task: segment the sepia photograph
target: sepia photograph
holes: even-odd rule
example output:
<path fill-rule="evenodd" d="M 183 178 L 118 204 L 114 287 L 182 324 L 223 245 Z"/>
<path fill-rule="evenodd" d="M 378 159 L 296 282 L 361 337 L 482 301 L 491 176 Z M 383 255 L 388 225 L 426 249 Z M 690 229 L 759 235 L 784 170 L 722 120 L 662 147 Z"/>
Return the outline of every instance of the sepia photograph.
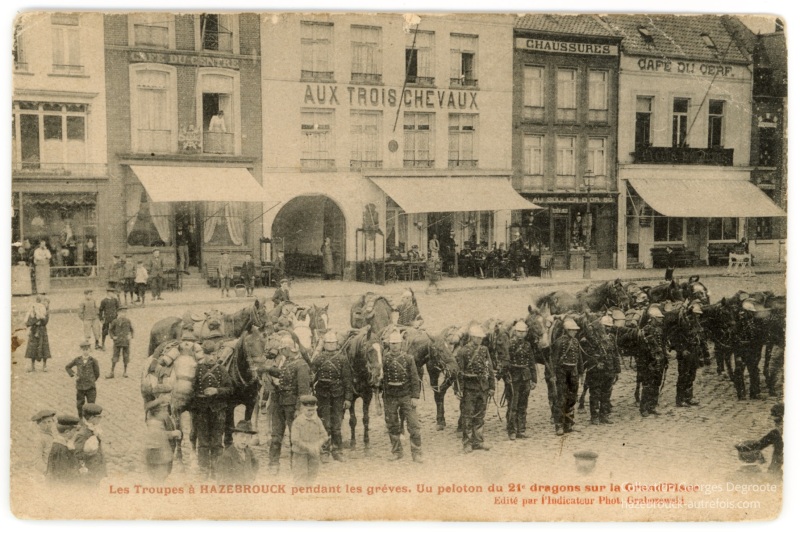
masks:
<path fill-rule="evenodd" d="M 525 12 L 385 11 L 171 9 L 109 10 L 68 7 L 19 9 L 12 22 L 10 199 L 10 512 L 23 520 L 606 521 L 771 521 L 785 512 L 783 479 L 784 361 L 787 310 L 788 72 L 785 18 L 778 14 L 613 12 L 599 5 L 593 11 L 567 12 L 536 4 Z"/>

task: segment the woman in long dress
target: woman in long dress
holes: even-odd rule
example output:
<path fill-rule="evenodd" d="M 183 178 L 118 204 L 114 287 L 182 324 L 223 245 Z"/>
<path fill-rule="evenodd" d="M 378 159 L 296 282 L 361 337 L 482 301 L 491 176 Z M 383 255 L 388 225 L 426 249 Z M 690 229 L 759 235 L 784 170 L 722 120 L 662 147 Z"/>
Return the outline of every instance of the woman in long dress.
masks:
<path fill-rule="evenodd" d="M 323 264 L 324 280 L 334 279 L 335 275 L 333 253 L 330 238 L 326 236 L 323 246 L 321 247 L 321 251 L 323 258 Z"/>
<path fill-rule="evenodd" d="M 26 325 L 30 328 L 25 358 L 31 360 L 27 372 L 35 372 L 35 365 L 37 361 L 41 361 L 43 373 L 47 371 L 47 361 L 50 357 L 49 339 L 46 326 L 49 320 L 49 305 L 48 300 L 44 296 L 38 295 L 36 298 L 36 302 L 28 313 L 26 319 Z"/>
<path fill-rule="evenodd" d="M 39 246 L 34 252 L 33 257 L 35 268 L 35 278 L 36 290 L 38 294 L 45 294 L 49 292 L 50 286 L 50 263 L 52 255 L 46 246 L 46 242 L 42 239 Z"/>

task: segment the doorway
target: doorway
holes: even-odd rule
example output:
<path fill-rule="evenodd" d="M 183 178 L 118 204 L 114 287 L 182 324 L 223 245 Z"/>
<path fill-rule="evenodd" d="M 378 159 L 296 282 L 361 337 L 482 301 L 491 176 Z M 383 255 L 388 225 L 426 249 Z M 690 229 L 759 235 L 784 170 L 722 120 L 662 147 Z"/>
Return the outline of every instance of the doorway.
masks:
<path fill-rule="evenodd" d="M 188 247 L 188 266 L 199 270 L 202 265 L 202 223 L 203 219 L 202 210 L 203 203 L 187 202 L 180 202 L 174 204 L 176 239 L 175 244 L 180 247 L 184 242 Z"/>

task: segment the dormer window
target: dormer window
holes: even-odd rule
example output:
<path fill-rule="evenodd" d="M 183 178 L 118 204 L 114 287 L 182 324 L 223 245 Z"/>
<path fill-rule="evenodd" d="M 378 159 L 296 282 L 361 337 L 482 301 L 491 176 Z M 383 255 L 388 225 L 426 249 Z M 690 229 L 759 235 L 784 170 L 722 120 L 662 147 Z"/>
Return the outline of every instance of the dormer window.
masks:
<path fill-rule="evenodd" d="M 653 42 L 653 37 L 652 33 L 649 28 L 648 28 L 644 26 L 639 26 L 637 29 L 640 34 L 646 43 L 652 44 Z"/>
<path fill-rule="evenodd" d="M 705 45 L 709 48 L 715 50 L 717 49 L 716 45 L 710 35 L 703 33 L 701 37 Z"/>

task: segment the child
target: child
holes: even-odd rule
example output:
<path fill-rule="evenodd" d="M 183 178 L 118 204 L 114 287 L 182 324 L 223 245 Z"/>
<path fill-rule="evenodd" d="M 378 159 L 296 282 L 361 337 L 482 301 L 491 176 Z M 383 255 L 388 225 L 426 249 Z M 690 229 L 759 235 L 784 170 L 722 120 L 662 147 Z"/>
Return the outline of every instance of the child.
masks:
<path fill-rule="evenodd" d="M 254 263 L 250 254 L 246 254 L 245 260 L 241 269 L 241 276 L 244 282 L 246 289 L 247 297 L 252 297 L 254 289 L 256 276 L 256 268 Z"/>
<path fill-rule="evenodd" d="M 272 298 L 275 307 L 276 307 L 285 302 L 290 302 L 289 287 L 290 282 L 288 278 L 284 278 L 280 280 L 280 286 L 275 292 Z"/>
<path fill-rule="evenodd" d="M 77 408 L 79 417 L 83 417 L 83 408 L 85 403 L 94 403 L 96 399 L 96 382 L 100 375 L 99 365 L 96 359 L 90 355 L 89 350 L 91 346 L 90 341 L 86 340 L 80 344 L 82 355 L 75 358 L 66 365 L 65 369 L 70 377 L 76 377 L 76 394 Z M 77 366 L 77 374 L 73 369 Z"/>
<path fill-rule="evenodd" d="M 87 403 L 83 409 L 83 423 L 79 426 L 74 438 L 75 456 L 80 464 L 83 483 L 90 485 L 95 485 L 107 475 L 106 466 L 102 445 L 102 433 L 100 425 L 102 417 L 103 408 L 96 403 Z"/>
<path fill-rule="evenodd" d="M 80 479 L 79 462 L 75 456 L 73 439 L 80 421 L 78 417 L 67 415 L 59 415 L 57 421 L 58 436 L 54 437 L 48 460 L 46 472 L 46 481 L 52 485 L 76 484 Z"/>
<path fill-rule="evenodd" d="M 296 485 L 306 485 L 311 483 L 316 479 L 319 469 L 321 454 L 321 448 L 328 438 L 327 432 L 317 414 L 316 404 L 317 400 L 313 395 L 302 395 L 300 398 L 301 414 L 293 421 L 291 429 L 292 461 L 292 470 Z"/>
<path fill-rule="evenodd" d="M 34 450 L 34 465 L 38 474 L 45 475 L 47 468 L 50 453 L 54 439 L 54 431 L 53 427 L 55 420 L 55 410 L 45 409 L 34 415 L 31 420 L 36 423 L 38 430 L 38 435 Z"/>
<path fill-rule="evenodd" d="M 219 482 L 229 484 L 249 483 L 254 481 L 258 471 L 259 465 L 258 461 L 250 447 L 251 439 L 257 432 L 253 430 L 250 422 L 242 419 L 232 431 L 233 444 L 227 447 L 217 461 L 216 470 L 216 477 Z"/>
<path fill-rule="evenodd" d="M 134 330 L 130 320 L 127 316 L 127 307 L 123 306 L 119 308 L 117 317 L 111 324 L 109 329 L 110 335 L 113 341 L 113 349 L 111 371 L 106 377 L 108 380 L 114 378 L 114 371 L 121 354 L 123 363 L 123 377 L 128 378 L 127 371 L 129 361 L 130 349 L 130 341 L 134 336 Z"/>
<path fill-rule="evenodd" d="M 122 270 L 123 274 L 123 297 L 126 304 L 128 303 L 128 295 L 130 295 L 131 304 L 134 302 L 135 284 L 136 268 L 136 264 L 133 260 L 132 256 L 129 254 L 126 256 Z"/>
<path fill-rule="evenodd" d="M 100 326 L 98 308 L 93 296 L 93 292 L 90 288 L 84 291 L 85 297 L 79 308 L 79 317 L 83 323 L 84 338 L 90 340 L 94 336 L 95 349 L 101 349 L 100 344 L 101 340 L 100 333 Z"/>
<path fill-rule="evenodd" d="M 145 444 L 145 460 L 148 474 L 154 482 L 163 482 L 168 478 L 172 470 L 175 449 L 182 436 L 182 432 L 176 429 L 175 424 L 169 412 L 169 396 L 163 395 L 146 404 L 146 424 L 147 432 Z"/>
<path fill-rule="evenodd" d="M 736 445 L 737 450 L 744 452 L 760 451 L 771 445 L 773 446 L 772 459 L 768 470 L 772 473 L 777 473 L 782 476 L 783 468 L 783 441 L 782 437 L 784 410 L 784 403 L 779 403 L 772 406 L 770 413 L 776 427 L 759 440 L 754 440 L 746 441 Z"/>
<path fill-rule="evenodd" d="M 148 272 L 143 263 L 140 259 L 137 263 L 135 275 L 135 279 L 134 279 L 137 297 L 137 301 L 141 301 L 141 306 L 145 306 L 145 296 L 148 280 Z"/>
<path fill-rule="evenodd" d="M 102 336 L 101 349 L 105 350 L 105 341 L 108 334 L 111 323 L 116 319 L 120 305 L 115 288 L 111 286 L 107 287 L 107 296 L 101 301 L 99 309 L 99 315 L 102 322 Z"/>
<path fill-rule="evenodd" d="M 230 286 L 230 282 L 233 276 L 233 265 L 227 251 L 224 251 L 220 259 L 218 268 L 220 281 L 221 295 L 224 296 L 229 297 Z"/>

